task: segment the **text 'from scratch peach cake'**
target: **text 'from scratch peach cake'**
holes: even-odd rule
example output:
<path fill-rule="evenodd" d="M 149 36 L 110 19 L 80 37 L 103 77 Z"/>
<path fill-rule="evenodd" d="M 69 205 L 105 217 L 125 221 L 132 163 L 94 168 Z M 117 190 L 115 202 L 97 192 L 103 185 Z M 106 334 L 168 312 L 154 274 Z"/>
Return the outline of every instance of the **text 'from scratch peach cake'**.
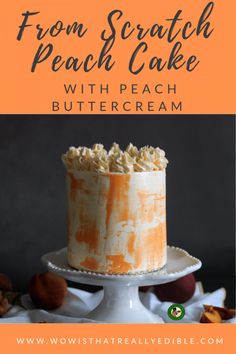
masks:
<path fill-rule="evenodd" d="M 139 149 L 130 143 L 124 152 L 119 147 L 115 142 L 108 152 L 101 144 L 95 144 L 92 148 L 80 147 L 72 147 L 61 157 L 67 170 L 68 210 L 68 244 L 67 253 L 68 263 L 71 267 L 82 270 L 113 274 L 123 274 L 153 271 L 162 268 L 166 263 L 166 211 L 165 170 L 168 162 L 162 149 L 146 146 Z"/>

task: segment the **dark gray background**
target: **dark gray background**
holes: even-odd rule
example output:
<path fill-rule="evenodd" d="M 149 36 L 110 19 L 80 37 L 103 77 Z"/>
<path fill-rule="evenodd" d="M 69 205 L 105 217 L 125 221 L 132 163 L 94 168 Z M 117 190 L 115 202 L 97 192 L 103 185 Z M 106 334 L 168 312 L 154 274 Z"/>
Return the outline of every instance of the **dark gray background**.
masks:
<path fill-rule="evenodd" d="M 0 272 L 6 273 L 12 278 L 16 289 L 26 291 L 30 277 L 36 272 L 44 270 L 40 263 L 41 255 L 49 251 L 58 249 L 66 245 L 66 217 L 65 172 L 60 156 L 71 145 L 91 145 L 96 142 L 101 142 L 108 148 L 114 140 L 124 147 L 131 141 L 140 147 L 147 144 L 162 147 L 165 151 L 170 162 L 167 171 L 167 203 L 168 243 L 185 249 L 203 261 L 203 268 L 195 274 L 197 279 L 201 279 L 206 290 L 211 290 L 224 286 L 227 290 L 227 305 L 234 306 L 234 194 L 235 172 L 234 168 L 235 154 L 235 122 L 233 116 L 149 116 L 81 116 L 0 116 L 0 246 Z"/>

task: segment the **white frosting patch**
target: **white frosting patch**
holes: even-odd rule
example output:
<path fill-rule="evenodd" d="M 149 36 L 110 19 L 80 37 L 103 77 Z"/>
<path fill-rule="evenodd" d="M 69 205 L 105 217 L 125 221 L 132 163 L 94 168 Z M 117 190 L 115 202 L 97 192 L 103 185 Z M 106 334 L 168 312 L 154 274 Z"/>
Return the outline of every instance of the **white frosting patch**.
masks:
<path fill-rule="evenodd" d="M 139 149 L 130 143 L 127 147 L 125 151 L 121 150 L 118 144 L 114 143 L 108 152 L 102 144 L 94 144 L 92 148 L 82 147 L 74 148 L 76 147 L 70 147 L 66 153 L 62 155 L 62 160 L 67 169 L 67 170 L 90 171 L 103 173 L 110 172 L 120 173 L 143 172 L 147 172 L 163 170 L 167 167 L 168 161 L 165 156 L 165 152 L 159 148 L 155 148 L 151 146 L 145 146 Z"/>

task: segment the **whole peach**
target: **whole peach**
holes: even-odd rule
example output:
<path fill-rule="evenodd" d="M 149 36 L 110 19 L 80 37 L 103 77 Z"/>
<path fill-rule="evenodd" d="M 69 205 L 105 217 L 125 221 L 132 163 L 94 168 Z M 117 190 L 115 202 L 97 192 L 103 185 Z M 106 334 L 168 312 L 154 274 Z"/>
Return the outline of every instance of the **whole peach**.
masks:
<path fill-rule="evenodd" d="M 7 299 L 2 292 L 1 290 L 0 293 L 0 316 L 1 316 L 8 312 L 8 311 L 11 307 L 11 306 L 8 301 Z"/>
<path fill-rule="evenodd" d="M 193 295 L 195 291 L 196 283 L 196 281 L 194 276 L 192 273 L 187 275 L 172 282 L 164 284 L 154 286 L 154 293 L 156 294 L 160 301 L 167 301 L 175 303 L 183 303 L 189 300 Z"/>
<path fill-rule="evenodd" d="M 5 291 L 12 291 L 12 283 L 8 276 L 2 273 L 0 273 L 0 290 Z"/>
<path fill-rule="evenodd" d="M 32 300 L 37 308 L 41 308 L 47 310 L 53 310 L 59 307 L 63 304 L 65 297 L 67 293 L 67 284 L 65 280 L 61 277 L 53 273 L 49 272 L 46 272 L 41 274 L 36 274 L 31 278 L 29 286 L 29 292 Z"/>

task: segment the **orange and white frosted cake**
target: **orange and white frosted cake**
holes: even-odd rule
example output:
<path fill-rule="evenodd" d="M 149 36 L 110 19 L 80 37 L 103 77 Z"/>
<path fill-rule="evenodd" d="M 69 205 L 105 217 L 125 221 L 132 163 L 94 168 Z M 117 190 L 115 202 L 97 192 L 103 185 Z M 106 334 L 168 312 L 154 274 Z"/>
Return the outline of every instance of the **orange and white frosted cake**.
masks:
<path fill-rule="evenodd" d="M 76 148 L 72 147 L 61 157 L 67 170 L 68 210 L 68 247 L 67 251 L 68 263 L 72 268 L 103 273 L 122 274 L 152 271 L 162 268 L 166 263 L 166 204 L 165 171 L 167 164 L 164 151 L 160 149 L 148 146 L 138 149 L 130 143 L 125 151 L 120 150 L 119 145 L 115 144 L 107 152 L 101 144 L 96 144 L 91 148 L 82 147 Z"/>

